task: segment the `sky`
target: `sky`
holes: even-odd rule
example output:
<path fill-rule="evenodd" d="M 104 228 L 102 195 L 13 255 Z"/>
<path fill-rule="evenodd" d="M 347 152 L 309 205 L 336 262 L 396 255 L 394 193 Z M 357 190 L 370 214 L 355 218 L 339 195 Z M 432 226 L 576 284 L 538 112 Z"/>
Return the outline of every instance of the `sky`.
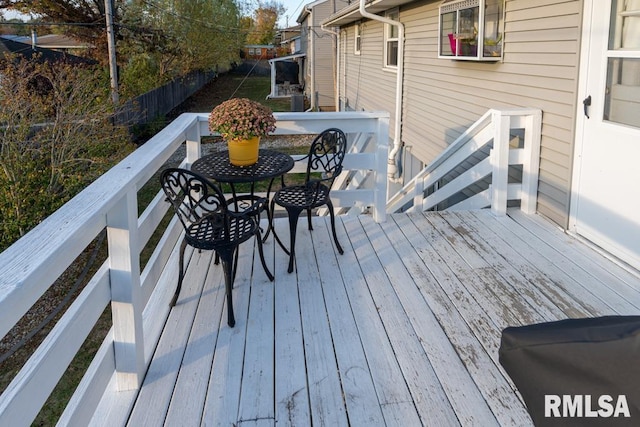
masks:
<path fill-rule="evenodd" d="M 315 0 L 278 0 L 285 8 L 285 12 L 279 20 L 279 26 L 283 28 L 287 26 L 287 15 L 288 17 L 288 26 L 293 26 L 298 25 L 296 21 L 302 10 L 305 5 L 313 2 Z"/>

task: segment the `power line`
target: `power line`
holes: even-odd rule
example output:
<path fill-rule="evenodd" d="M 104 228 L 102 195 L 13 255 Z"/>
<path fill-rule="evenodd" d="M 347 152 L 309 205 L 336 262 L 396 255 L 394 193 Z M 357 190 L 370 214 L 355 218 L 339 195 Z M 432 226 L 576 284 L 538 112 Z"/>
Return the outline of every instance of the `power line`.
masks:
<path fill-rule="evenodd" d="M 17 22 L 10 22 L 4 21 L 0 23 L 0 25 L 13 26 L 100 26 L 104 27 L 106 25 L 100 22 L 90 23 L 80 23 L 58 22 L 54 23 L 40 22 L 21 22 L 23 21 Z"/>

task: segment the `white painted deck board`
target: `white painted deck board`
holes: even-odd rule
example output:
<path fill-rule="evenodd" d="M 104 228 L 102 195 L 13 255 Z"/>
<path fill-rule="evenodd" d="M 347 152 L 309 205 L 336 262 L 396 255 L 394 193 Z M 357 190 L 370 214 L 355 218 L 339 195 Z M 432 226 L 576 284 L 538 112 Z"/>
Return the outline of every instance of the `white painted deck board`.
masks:
<path fill-rule="evenodd" d="M 334 348 L 339 371 L 343 373 L 340 377 L 346 406 L 349 417 L 349 422 L 353 425 L 384 425 L 384 420 L 375 389 L 373 380 L 347 293 L 338 259 L 343 260 L 344 256 L 336 255 L 333 239 L 326 222 L 322 222 L 313 233 L 316 254 L 326 267 L 319 270 L 333 340 L 336 344 Z M 340 236 L 339 240 L 343 245 L 349 242 L 344 236 L 343 229 L 339 229 Z M 352 250 L 349 245 L 345 250 Z"/>
<path fill-rule="evenodd" d="M 453 272 L 445 259 L 441 257 L 436 247 L 432 245 L 433 239 L 425 238 L 425 234 L 432 235 L 433 230 L 422 214 L 407 216 L 397 216 L 393 218 L 433 276 L 433 280 L 425 280 L 418 286 L 440 324 L 444 333 L 455 348 L 461 360 L 494 414 L 495 419 L 503 425 L 529 425 L 531 421 L 522 403 L 516 394 L 512 385 L 498 368 L 498 351 L 500 336 L 500 331 L 490 319 L 487 313 L 477 303 L 461 281 Z"/>
<path fill-rule="evenodd" d="M 338 225 L 339 236 L 348 236 L 349 245 L 344 245 L 345 253 L 337 258 L 352 311 L 378 400 L 379 408 L 387 426 L 401 426 L 419 423 L 419 417 L 406 384 L 402 379 L 402 374 L 385 330 L 376 305 L 369 290 L 362 264 L 358 260 L 356 253 L 367 254 L 365 244 L 369 243 L 363 230 L 353 217 L 347 218 L 342 216 L 343 223 Z"/>
<path fill-rule="evenodd" d="M 377 224 L 369 216 L 342 216 L 337 218 L 338 237 L 346 253 L 339 255 L 334 246 L 328 217 L 314 218 L 314 230 L 309 233 L 305 216 L 299 221 L 296 270 L 291 275 L 286 272 L 288 257 L 270 237 L 264 247 L 268 264 L 277 278 L 271 283 L 262 270 L 255 245 L 242 245 L 234 290 L 235 328 L 227 327 L 222 267 L 213 264 L 212 253 L 193 253 L 179 302 L 171 313 L 138 399 L 129 418 L 129 425 L 286 426 L 315 425 L 352 426 L 475 425 L 531 426 L 530 418 L 511 381 L 498 364 L 501 329 L 507 326 L 565 318 L 614 314 L 640 314 L 640 279 L 635 272 L 623 269 L 574 238 L 561 232 L 540 218 L 510 211 L 507 217 L 496 217 L 485 211 L 389 215 L 387 223 Z M 278 236 L 288 243 L 287 219 L 277 219 Z"/>
<path fill-rule="evenodd" d="M 395 251 L 386 238 L 383 231 L 377 224 L 371 222 L 364 227 L 373 249 L 367 253 L 375 253 L 377 257 L 365 256 L 361 262 L 366 272 L 375 271 L 380 275 L 367 280 L 388 336 L 417 410 L 423 424 L 430 423 L 443 426 L 456 424 L 456 415 L 425 351 L 421 344 L 421 340 L 412 324 L 409 313 L 419 312 L 423 307 L 415 308 L 422 301 L 405 296 L 404 289 L 414 287 L 413 281 L 407 273 Z M 356 218 L 363 223 L 369 222 L 369 217 Z"/>

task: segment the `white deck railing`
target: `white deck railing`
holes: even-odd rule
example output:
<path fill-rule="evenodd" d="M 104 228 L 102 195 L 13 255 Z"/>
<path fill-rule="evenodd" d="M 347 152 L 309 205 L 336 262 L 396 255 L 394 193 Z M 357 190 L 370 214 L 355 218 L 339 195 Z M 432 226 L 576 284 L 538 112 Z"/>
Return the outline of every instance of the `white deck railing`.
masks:
<path fill-rule="evenodd" d="M 541 111 L 534 109 L 491 109 L 449 146 L 441 154 L 388 201 L 387 212 L 442 209 L 476 209 L 489 207 L 498 215 L 505 215 L 508 202 L 518 200 L 522 210 L 528 213 L 534 213 L 536 208 L 541 130 Z"/>
<path fill-rule="evenodd" d="M 35 418 L 106 307 L 111 303 L 113 326 L 97 353 L 60 420 L 62 425 L 87 425 L 94 415 L 105 390 L 114 388 L 134 396 L 141 382 L 169 311 L 168 305 L 175 283 L 164 283 L 163 278 L 179 267 L 167 261 L 182 231 L 175 220 L 168 227 L 143 270 L 140 266 L 139 255 L 158 226 L 169 207 L 160 192 L 142 214 L 138 215 L 137 191 L 159 170 L 181 145 L 186 144 L 186 155 L 182 164 L 189 165 L 201 155 L 200 136 L 209 135 L 206 114 L 183 114 L 145 144 L 101 177 L 0 255 L 0 336 L 5 336 L 21 318 L 99 234 L 107 228 L 108 258 L 0 397 L 0 425 L 14 426 L 27 425 Z M 366 152 L 347 155 L 344 168 L 367 172 L 374 185 L 367 189 L 332 192 L 335 207 L 366 206 L 377 221 L 385 221 L 388 127 L 389 113 L 345 112 L 340 113 L 276 113 L 278 134 L 316 134 L 329 127 L 339 127 L 354 141 L 366 133 L 373 142 Z M 102 401 L 100 410 L 128 412 L 128 408 L 113 407 Z"/>

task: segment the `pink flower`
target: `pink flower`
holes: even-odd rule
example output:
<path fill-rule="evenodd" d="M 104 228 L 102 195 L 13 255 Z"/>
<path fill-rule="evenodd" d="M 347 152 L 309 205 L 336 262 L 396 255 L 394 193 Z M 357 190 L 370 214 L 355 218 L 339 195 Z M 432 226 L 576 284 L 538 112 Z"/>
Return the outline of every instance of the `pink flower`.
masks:
<path fill-rule="evenodd" d="M 249 139 L 256 136 L 263 136 L 274 131 L 276 128 L 275 124 L 276 120 L 271 109 L 259 103 L 246 98 L 233 98 L 222 103 L 215 107 L 211 112 L 209 116 L 209 129 L 213 132 L 217 132 L 227 139 Z"/>

